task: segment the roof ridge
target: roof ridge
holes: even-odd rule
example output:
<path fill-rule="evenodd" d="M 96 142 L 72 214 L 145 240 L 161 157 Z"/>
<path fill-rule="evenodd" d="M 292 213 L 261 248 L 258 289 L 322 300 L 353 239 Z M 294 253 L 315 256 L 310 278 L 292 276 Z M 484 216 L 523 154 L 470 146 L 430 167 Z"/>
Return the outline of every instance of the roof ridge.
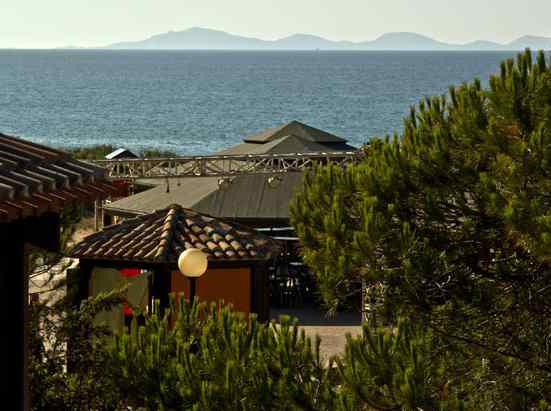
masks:
<path fill-rule="evenodd" d="M 181 206 L 177 204 L 171 204 L 168 208 L 162 211 L 168 211 L 165 217 L 163 222 L 163 226 L 161 230 L 160 239 L 158 248 L 155 254 L 155 258 L 163 260 L 167 260 L 169 252 L 171 248 L 171 244 L 174 237 L 174 232 L 181 213 L 183 211 Z"/>
<path fill-rule="evenodd" d="M 296 120 L 292 120 L 277 127 L 267 129 L 256 134 L 250 135 L 242 140 L 246 143 L 267 143 L 286 135 L 291 135 L 303 137 L 306 140 L 313 142 L 323 143 L 340 142 L 346 142 L 347 140 L 332 133 Z"/>
<path fill-rule="evenodd" d="M 175 264 L 181 252 L 186 249 L 197 248 L 208 254 L 209 260 L 239 260 L 243 261 L 256 260 L 264 260 L 272 257 L 280 248 L 277 241 L 248 227 L 239 224 L 227 222 L 176 204 L 167 208 L 129 220 L 130 224 L 121 223 L 87 237 L 70 251 L 71 257 L 110 260 Z M 146 230 L 148 235 L 141 236 Z"/>

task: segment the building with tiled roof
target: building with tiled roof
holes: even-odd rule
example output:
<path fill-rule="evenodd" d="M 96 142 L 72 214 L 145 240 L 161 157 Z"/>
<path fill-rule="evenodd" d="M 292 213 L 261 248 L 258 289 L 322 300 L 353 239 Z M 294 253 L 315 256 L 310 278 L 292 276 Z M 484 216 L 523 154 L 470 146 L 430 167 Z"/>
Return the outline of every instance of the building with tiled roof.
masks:
<path fill-rule="evenodd" d="M 116 190 L 104 179 L 104 170 L 73 159 L 65 153 L 18 138 L 0 134 L 0 253 L 2 260 L 0 267 L 0 309 L 4 314 L 3 328 L 5 332 L 0 340 L 0 353 L 4 353 L 1 360 L 4 378 L 0 388 L 1 401 L 14 410 L 29 410 L 28 376 L 27 372 L 28 354 L 27 312 L 29 300 L 28 289 L 29 285 L 28 254 L 29 246 L 42 248 L 48 251 L 59 252 L 60 244 L 61 214 L 69 207 L 92 203 L 105 197 Z"/>
<path fill-rule="evenodd" d="M 99 290 L 106 291 L 113 289 L 120 283 L 120 275 L 117 270 L 138 270 L 142 278 L 151 277 L 151 284 L 147 285 L 145 279 L 142 294 L 151 296 L 146 300 L 159 299 L 162 307 L 168 306 L 169 293 L 183 293 L 189 295 L 189 285 L 178 269 L 178 258 L 186 249 L 199 249 L 208 255 L 208 270 L 197 282 L 197 295 L 202 301 L 215 302 L 222 300 L 233 305 L 238 310 L 245 313 L 256 313 L 262 321 L 269 318 L 269 282 L 266 264 L 280 252 L 280 245 L 271 238 L 241 225 L 221 220 L 173 204 L 165 209 L 126 220 L 121 223 L 107 227 L 100 232 L 91 235 L 73 248 L 69 255 L 80 260 L 80 277 L 85 279 L 80 292 L 82 298 L 86 298 Z M 121 323 L 119 314 L 117 324 Z"/>
<path fill-rule="evenodd" d="M 86 238 L 71 251 L 70 256 L 74 258 L 132 263 L 169 264 L 176 266 L 180 254 L 186 249 L 197 248 L 206 253 L 211 261 L 254 261 L 271 259 L 277 249 L 277 243 L 269 237 L 259 234 L 252 229 L 217 219 L 174 204 L 165 209 L 126 220 L 119 224 L 110 226 Z"/>

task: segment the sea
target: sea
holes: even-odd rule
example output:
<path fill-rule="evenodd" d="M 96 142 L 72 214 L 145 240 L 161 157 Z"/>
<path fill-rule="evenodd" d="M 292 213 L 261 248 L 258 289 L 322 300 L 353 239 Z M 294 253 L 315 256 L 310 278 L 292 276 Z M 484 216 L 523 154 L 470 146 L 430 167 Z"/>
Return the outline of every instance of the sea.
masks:
<path fill-rule="evenodd" d="M 448 87 L 478 78 L 487 85 L 489 76 L 498 71 L 500 61 L 515 56 L 506 52 L 339 52 L 311 51 L 305 52 L 265 51 L 140 51 L 73 50 L 0 50 L 0 133 L 14 135 L 59 148 L 108 144 L 137 151 L 149 148 L 168 150 L 184 155 L 208 154 L 239 143 L 246 136 L 293 120 L 297 120 L 346 138 L 353 145 L 360 146 L 374 136 L 400 133 L 410 108 L 426 96 L 441 95 L 447 92 Z"/>

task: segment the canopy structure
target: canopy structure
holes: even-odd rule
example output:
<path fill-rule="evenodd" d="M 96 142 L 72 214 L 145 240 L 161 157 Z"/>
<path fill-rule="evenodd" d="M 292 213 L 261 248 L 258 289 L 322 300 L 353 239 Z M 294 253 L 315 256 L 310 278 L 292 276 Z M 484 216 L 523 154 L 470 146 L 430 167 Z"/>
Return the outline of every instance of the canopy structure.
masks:
<path fill-rule="evenodd" d="M 137 217 L 109 227 L 86 238 L 71 251 L 70 256 L 76 258 L 131 263 L 165 264 L 175 267 L 181 253 L 186 249 L 197 248 L 206 253 L 210 261 L 246 261 L 267 260 L 274 256 L 278 249 L 278 245 L 274 240 L 251 229 L 236 224 L 225 222 L 174 204 L 165 209 Z"/>
<path fill-rule="evenodd" d="M 255 226 L 262 222 L 279 225 L 288 225 L 289 215 L 289 203 L 293 197 L 295 191 L 300 185 L 303 174 L 299 172 L 288 172 L 272 176 L 268 175 L 246 175 L 222 179 L 213 177 L 187 178 L 163 184 L 145 191 L 109 204 L 104 208 L 108 214 L 121 217 L 129 217 L 151 212 L 165 207 L 169 204 L 175 203 L 199 212 L 243 223 L 251 226 Z"/>

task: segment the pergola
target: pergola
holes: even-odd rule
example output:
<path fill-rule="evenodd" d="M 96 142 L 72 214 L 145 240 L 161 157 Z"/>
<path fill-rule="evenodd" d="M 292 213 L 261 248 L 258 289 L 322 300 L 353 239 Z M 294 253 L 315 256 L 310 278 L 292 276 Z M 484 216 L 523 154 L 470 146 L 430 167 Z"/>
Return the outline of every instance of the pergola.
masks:
<path fill-rule="evenodd" d="M 73 205 L 90 202 L 105 198 L 115 190 L 105 181 L 103 169 L 73 159 L 65 153 L 0 133 L 0 246 L 2 261 L 0 268 L 0 308 L 4 315 L 4 331 L 0 340 L 0 351 L 2 355 L 2 383 L 0 389 L 3 404 L 14 410 L 28 410 L 30 406 L 27 370 L 28 351 L 27 319 L 28 313 L 28 264 L 26 251 L 28 244 L 50 251 L 58 251 L 60 244 L 60 214 L 67 208 Z"/>

